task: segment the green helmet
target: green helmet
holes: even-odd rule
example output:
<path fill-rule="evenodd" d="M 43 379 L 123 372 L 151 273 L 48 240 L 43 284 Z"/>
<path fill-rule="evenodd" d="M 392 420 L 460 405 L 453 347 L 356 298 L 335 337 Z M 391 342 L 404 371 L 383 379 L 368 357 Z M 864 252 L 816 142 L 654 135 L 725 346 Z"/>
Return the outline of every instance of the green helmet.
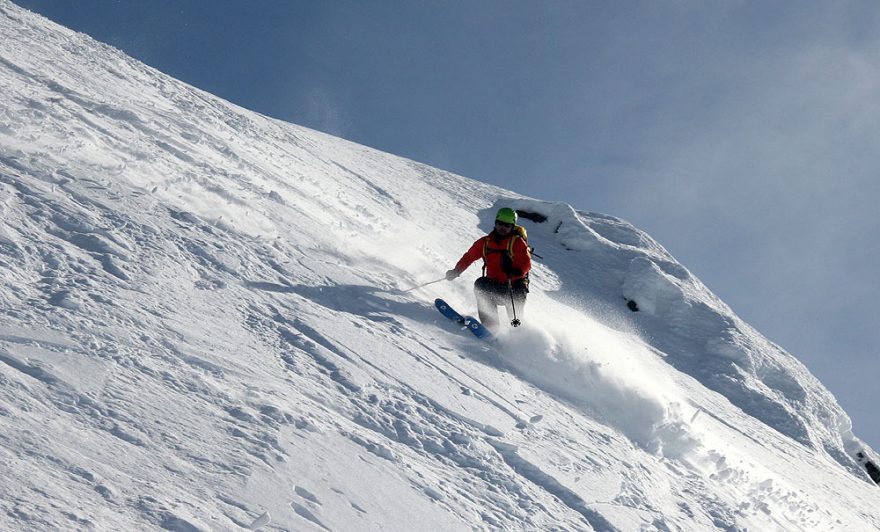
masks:
<path fill-rule="evenodd" d="M 518 216 L 515 210 L 510 208 L 501 208 L 497 213 L 496 220 L 505 223 L 512 224 L 516 224 Z"/>

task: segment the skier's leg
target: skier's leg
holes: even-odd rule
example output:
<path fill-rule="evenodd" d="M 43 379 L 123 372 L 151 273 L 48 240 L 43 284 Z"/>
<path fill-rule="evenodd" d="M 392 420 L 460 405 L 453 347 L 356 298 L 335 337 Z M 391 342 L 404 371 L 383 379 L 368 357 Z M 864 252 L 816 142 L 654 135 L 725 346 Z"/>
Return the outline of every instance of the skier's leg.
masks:
<path fill-rule="evenodd" d="M 491 330 L 497 330 L 498 326 L 498 316 L 497 305 L 492 290 L 492 283 L 487 278 L 481 277 L 476 280 L 474 288 L 478 309 L 478 314 L 480 322 L 487 328 Z"/>

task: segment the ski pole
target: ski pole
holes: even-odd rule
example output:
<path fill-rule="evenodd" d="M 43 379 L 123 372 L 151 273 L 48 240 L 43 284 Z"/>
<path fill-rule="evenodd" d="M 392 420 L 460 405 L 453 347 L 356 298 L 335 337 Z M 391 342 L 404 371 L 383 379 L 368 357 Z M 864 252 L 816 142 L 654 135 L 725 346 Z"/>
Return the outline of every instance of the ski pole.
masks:
<path fill-rule="evenodd" d="M 521 325 L 521 321 L 516 317 L 516 312 L 515 303 L 512 286 L 512 280 L 508 278 L 508 285 L 509 293 L 511 300 L 511 304 L 513 315 L 513 319 L 510 324 L 514 327 L 517 327 Z"/>
<path fill-rule="evenodd" d="M 403 290 L 403 292 L 407 292 L 420 288 L 436 283 L 441 281 L 446 280 L 446 277 L 442 277 L 442 278 L 427 282 L 423 284 L 409 288 L 410 289 Z"/>

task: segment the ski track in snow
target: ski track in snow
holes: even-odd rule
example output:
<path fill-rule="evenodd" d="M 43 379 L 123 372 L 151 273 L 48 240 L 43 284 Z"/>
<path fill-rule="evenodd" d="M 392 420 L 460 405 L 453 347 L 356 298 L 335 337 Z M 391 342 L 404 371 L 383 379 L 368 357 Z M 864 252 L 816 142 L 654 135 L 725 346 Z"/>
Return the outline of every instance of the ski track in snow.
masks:
<path fill-rule="evenodd" d="M 2 275 L 0 349 L 0 529 L 333 530 L 410 530 L 426 526 L 447 530 L 692 530 L 719 529 L 854 530 L 880 527 L 876 490 L 852 456 L 860 446 L 837 403 L 796 360 L 746 325 L 649 237 L 619 219 L 528 198 L 295 126 L 257 116 L 176 81 L 115 51 L 0 0 L 0 99 L 0 271 Z M 459 308 L 472 310 L 471 271 L 460 281 L 407 292 L 403 290 L 439 276 L 488 226 L 499 204 L 545 215 L 545 223 L 524 222 L 545 261 L 536 267 L 524 325 L 487 346 L 436 313 L 430 302 L 440 292 Z"/>

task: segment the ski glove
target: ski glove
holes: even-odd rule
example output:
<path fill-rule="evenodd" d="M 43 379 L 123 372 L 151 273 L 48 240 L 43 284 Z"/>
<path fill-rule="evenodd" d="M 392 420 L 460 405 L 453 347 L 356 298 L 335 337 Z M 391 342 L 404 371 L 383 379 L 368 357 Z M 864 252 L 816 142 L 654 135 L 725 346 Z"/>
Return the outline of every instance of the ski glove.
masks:
<path fill-rule="evenodd" d="M 461 272 L 455 269 L 451 269 L 446 272 L 446 280 L 451 281 L 459 277 Z"/>

